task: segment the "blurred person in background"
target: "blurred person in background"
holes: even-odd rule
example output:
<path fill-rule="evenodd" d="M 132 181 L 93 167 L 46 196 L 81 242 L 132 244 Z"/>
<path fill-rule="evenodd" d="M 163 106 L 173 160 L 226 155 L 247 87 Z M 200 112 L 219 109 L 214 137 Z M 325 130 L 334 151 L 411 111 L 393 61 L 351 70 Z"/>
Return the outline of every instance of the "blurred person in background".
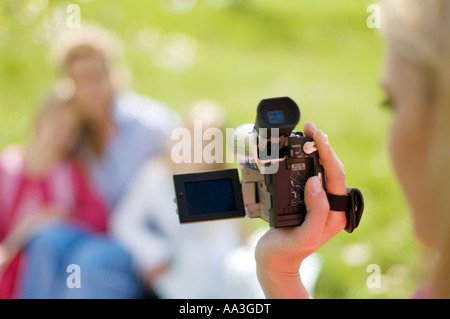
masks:
<path fill-rule="evenodd" d="M 430 277 L 425 279 L 424 285 L 413 294 L 412 298 L 450 298 L 450 200 L 448 194 L 450 187 L 450 79 L 450 0 L 389 0 L 384 2 L 381 20 L 382 28 L 388 44 L 381 80 L 382 85 L 387 95 L 387 105 L 393 109 L 393 119 L 388 144 L 388 148 L 396 174 L 410 208 L 416 237 L 434 254 L 428 261 Z M 305 197 L 308 213 L 303 226 L 290 229 L 270 229 L 257 244 L 256 255 L 258 276 L 266 296 L 270 298 L 309 298 L 297 271 L 303 260 L 344 228 L 346 222 L 344 213 L 330 211 L 326 195 L 318 179 L 312 176 L 306 184 Z M 304 125 L 304 134 L 315 139 L 327 177 L 326 187 L 328 192 L 340 195 L 345 194 L 346 186 L 344 169 L 323 132 L 309 122 Z"/>
<path fill-rule="evenodd" d="M 194 133 L 194 121 L 201 121 L 202 135 L 209 129 L 221 129 L 225 119 L 223 109 L 212 101 L 200 101 L 191 108 L 186 120 L 187 129 L 190 133 L 191 163 L 176 163 L 170 158 L 171 150 L 169 146 L 166 155 L 151 160 L 139 171 L 126 194 L 118 205 L 111 224 L 111 232 L 132 254 L 134 262 L 143 282 L 161 298 L 216 298 L 233 297 L 226 294 L 224 278 L 225 266 L 224 264 L 227 254 L 235 248 L 241 246 L 246 236 L 242 220 L 228 220 L 186 224 L 180 225 L 176 209 L 173 181 L 173 174 L 187 173 L 221 169 L 225 168 L 223 163 L 207 163 L 202 156 L 202 163 L 194 163 Z M 209 141 L 203 140 L 201 152 Z M 247 294 L 247 298 L 255 297 Z"/>
<path fill-rule="evenodd" d="M 63 34 L 55 49 L 55 56 L 68 81 L 73 87 L 74 98 L 82 115 L 88 123 L 89 133 L 89 141 L 82 150 L 82 159 L 86 162 L 93 180 L 102 193 L 110 208 L 114 208 L 138 168 L 152 156 L 161 154 L 170 140 L 172 129 L 178 126 L 180 121 L 179 116 L 164 103 L 136 93 L 128 87 L 128 73 L 121 65 L 121 50 L 119 41 L 108 31 L 96 26 L 83 26 L 83 28 L 69 30 Z"/>
<path fill-rule="evenodd" d="M 39 110 L 28 146 L 24 149 L 16 144 L 8 147 L 0 154 L 0 298 L 15 298 L 24 294 L 20 284 L 28 279 L 17 277 L 21 269 L 29 265 L 24 257 L 23 250 L 35 232 L 57 221 L 63 220 L 72 227 L 86 233 L 105 232 L 107 212 L 103 202 L 86 179 L 83 167 L 74 157 L 75 151 L 84 134 L 84 125 L 79 113 L 71 101 L 63 99 L 57 93 L 52 93 L 45 101 Z M 49 286 L 59 283 L 49 281 Z M 65 284 L 65 279 L 61 279 L 61 284 Z"/>
<path fill-rule="evenodd" d="M 126 190 L 139 167 L 151 157 L 161 153 L 168 142 L 170 132 L 178 121 L 178 115 L 162 103 L 136 93 L 119 83 L 126 77 L 126 73 L 118 71 L 118 58 L 119 44 L 112 34 L 100 27 L 84 26 L 80 29 L 72 29 L 62 34 L 61 39 L 55 47 L 56 57 L 65 76 L 66 86 L 72 89 L 71 95 L 88 127 L 88 141 L 81 146 L 78 156 L 87 169 L 90 180 L 99 192 L 107 207 L 109 212 L 113 212 L 117 203 Z M 89 244 L 78 250 L 79 254 L 72 259 L 72 263 L 79 265 L 83 275 L 83 287 L 79 289 L 72 289 L 72 294 L 67 297 L 88 298 L 135 298 L 141 296 L 142 288 L 131 265 L 129 253 L 117 242 L 108 237 L 97 237 L 90 240 Z M 65 226 L 56 224 L 46 228 L 27 248 L 27 254 L 30 261 L 26 276 L 31 279 L 25 283 L 30 287 L 46 287 L 49 283 L 40 274 L 52 275 L 48 272 L 61 262 L 61 255 L 71 251 L 78 244 L 79 235 L 72 231 L 69 236 Z M 66 248 L 62 251 L 58 240 L 60 236 L 72 237 L 65 240 Z M 28 297 L 42 297 L 36 288 L 36 294 Z"/>

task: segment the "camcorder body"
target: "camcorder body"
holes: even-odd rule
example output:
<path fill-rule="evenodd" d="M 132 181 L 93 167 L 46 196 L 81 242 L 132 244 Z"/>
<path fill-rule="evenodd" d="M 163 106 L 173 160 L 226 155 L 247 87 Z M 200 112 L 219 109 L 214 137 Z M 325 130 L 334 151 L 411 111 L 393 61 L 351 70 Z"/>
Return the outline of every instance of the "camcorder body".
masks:
<path fill-rule="evenodd" d="M 255 124 L 242 124 L 235 128 L 230 137 L 230 144 L 241 167 L 242 177 L 240 182 L 237 169 L 230 169 L 174 175 L 174 184 L 179 218 L 181 223 L 247 216 L 251 218 L 259 217 L 268 222 L 270 226 L 276 228 L 298 226 L 302 224 L 307 213 L 304 198 L 304 188 L 309 176 L 319 176 L 325 190 L 325 175 L 314 140 L 294 130 L 300 119 L 300 111 L 296 103 L 287 96 L 262 100 L 258 105 Z M 340 197 L 333 194 L 330 198 L 337 202 L 337 209 L 347 211 L 348 226 L 346 230 L 350 233 L 359 223 L 363 208 L 362 196 L 358 190 L 356 197 L 353 191 L 352 195 Z"/>
<path fill-rule="evenodd" d="M 312 139 L 305 137 L 300 132 L 294 132 L 291 136 L 287 137 L 285 146 L 280 150 L 280 154 L 285 154 L 278 163 L 277 172 L 263 174 L 258 170 L 249 167 L 245 165 L 242 168 L 243 181 L 242 182 L 242 190 L 246 212 L 249 217 L 259 217 L 269 222 L 271 227 L 282 227 L 297 226 L 303 223 L 306 215 L 306 208 L 304 200 L 304 190 L 307 179 L 312 176 L 318 176 L 324 184 L 324 172 L 322 167 L 316 150 L 309 154 L 304 151 L 305 144 L 310 143 L 314 143 Z"/>

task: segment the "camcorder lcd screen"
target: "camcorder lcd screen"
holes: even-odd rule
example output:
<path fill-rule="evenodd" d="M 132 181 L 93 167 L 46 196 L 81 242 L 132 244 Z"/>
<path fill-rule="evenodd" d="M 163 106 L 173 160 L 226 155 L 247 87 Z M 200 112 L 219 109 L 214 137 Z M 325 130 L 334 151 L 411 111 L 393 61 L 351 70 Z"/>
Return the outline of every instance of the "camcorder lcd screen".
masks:
<path fill-rule="evenodd" d="M 219 179 L 217 180 L 210 180 L 185 183 L 185 194 L 187 202 L 189 215 L 211 214 L 234 211 L 236 210 L 236 204 L 233 191 L 233 187 L 231 179 Z"/>
<path fill-rule="evenodd" d="M 174 183 L 180 223 L 239 217 L 245 217 L 245 211 L 243 201 L 242 192 L 237 169 L 228 169 L 224 170 L 174 175 Z"/>

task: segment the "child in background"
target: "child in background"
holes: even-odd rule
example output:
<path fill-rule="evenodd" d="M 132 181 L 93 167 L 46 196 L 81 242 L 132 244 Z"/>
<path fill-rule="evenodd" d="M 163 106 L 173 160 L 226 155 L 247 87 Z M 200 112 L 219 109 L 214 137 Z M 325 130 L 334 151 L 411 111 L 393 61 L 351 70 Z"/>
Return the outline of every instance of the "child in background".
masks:
<path fill-rule="evenodd" d="M 224 287 L 224 259 L 231 250 L 242 245 L 243 220 L 231 220 L 180 225 L 174 201 L 175 195 L 173 188 L 173 174 L 223 169 L 224 163 L 185 163 L 175 164 L 170 157 L 170 145 L 166 157 L 153 158 L 143 166 L 130 186 L 127 193 L 119 203 L 112 216 L 111 227 L 112 235 L 120 241 L 132 254 L 134 264 L 146 288 L 162 299 L 183 298 L 226 298 Z M 200 101 L 190 110 L 186 122 L 188 130 L 194 134 L 194 120 L 202 120 L 202 130 L 213 128 L 220 129 L 223 125 L 225 115 L 221 107 L 210 101 Z M 194 150 L 190 153 L 193 157 Z"/>
<path fill-rule="evenodd" d="M 60 97 L 56 94 L 52 94 L 44 103 L 37 117 L 30 143 L 25 149 L 15 145 L 7 147 L 0 155 L 0 298 L 10 298 L 17 297 L 19 284 L 17 276 L 20 267 L 27 264 L 22 250 L 35 232 L 52 222 L 64 220 L 88 232 L 104 232 L 106 228 L 106 220 L 107 212 L 103 202 L 85 179 L 83 169 L 75 159 L 74 155 L 77 147 L 83 135 L 83 123 L 74 106 L 71 102 Z"/>

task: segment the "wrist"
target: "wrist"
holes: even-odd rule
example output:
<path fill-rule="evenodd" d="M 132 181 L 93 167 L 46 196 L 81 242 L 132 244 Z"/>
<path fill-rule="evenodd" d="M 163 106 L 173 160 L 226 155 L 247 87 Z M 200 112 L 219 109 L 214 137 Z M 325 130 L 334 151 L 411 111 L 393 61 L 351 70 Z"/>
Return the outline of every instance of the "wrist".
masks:
<path fill-rule="evenodd" d="M 278 272 L 262 267 L 257 267 L 257 273 L 259 281 L 266 297 L 270 299 L 307 299 L 311 298 L 311 296 L 303 285 L 299 273 L 286 273 Z"/>
<path fill-rule="evenodd" d="M 285 265 L 275 262 L 262 262 L 261 260 L 257 261 L 257 273 L 258 279 L 266 297 L 270 299 L 290 299 L 294 298 L 305 299 L 312 298 L 303 285 L 299 272 L 300 265 Z"/>

